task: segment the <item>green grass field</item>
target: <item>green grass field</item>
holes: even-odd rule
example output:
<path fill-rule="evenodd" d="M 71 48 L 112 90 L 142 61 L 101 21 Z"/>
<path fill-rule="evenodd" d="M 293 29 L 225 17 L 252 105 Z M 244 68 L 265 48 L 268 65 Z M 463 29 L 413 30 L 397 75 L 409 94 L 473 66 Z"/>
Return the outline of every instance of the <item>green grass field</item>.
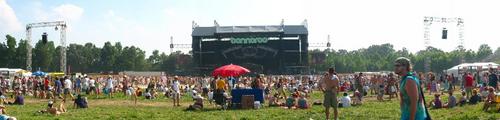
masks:
<path fill-rule="evenodd" d="M 16 117 L 21 120 L 28 120 L 32 119 L 37 120 L 62 119 L 107 119 L 111 120 L 122 119 L 158 119 L 164 120 L 168 119 L 175 120 L 200 120 L 241 119 L 245 120 L 250 119 L 263 119 L 268 120 L 272 119 L 299 120 L 307 120 L 311 119 L 320 120 L 325 119 L 324 110 L 323 106 L 313 106 L 312 109 L 302 110 L 293 110 L 276 107 L 266 107 L 256 110 L 219 110 L 206 103 L 206 109 L 201 111 L 185 111 L 185 108 L 193 102 L 186 95 L 182 99 L 182 107 L 173 107 L 170 99 L 166 99 L 162 98 L 154 100 L 146 100 L 141 98 L 135 106 L 132 101 L 121 95 L 108 99 L 89 97 L 89 109 L 74 109 L 72 104 L 67 103 L 66 105 L 68 112 L 58 116 L 46 114 L 36 112 L 46 108 L 47 100 L 43 100 L 30 98 L 26 98 L 26 105 L 22 106 L 7 106 L 8 115 Z M 349 108 L 339 108 L 340 119 L 367 120 L 371 119 L 376 120 L 387 119 L 392 120 L 399 119 L 400 115 L 399 106 L 399 100 L 395 99 L 388 101 L 380 102 L 375 100 L 375 97 L 370 97 L 365 100 L 363 105 Z M 430 110 L 432 118 L 436 120 L 454 119 L 465 120 L 488 119 L 493 120 L 500 119 L 500 113 L 495 113 L 494 111 L 486 112 L 481 111 L 482 103 L 475 105 L 468 105 L 451 109 L 444 109 Z M 321 99 L 322 94 L 316 91 L 312 96 L 313 99 Z M 447 95 L 441 98 L 446 101 Z M 426 99 L 432 99 L 428 95 Z"/>

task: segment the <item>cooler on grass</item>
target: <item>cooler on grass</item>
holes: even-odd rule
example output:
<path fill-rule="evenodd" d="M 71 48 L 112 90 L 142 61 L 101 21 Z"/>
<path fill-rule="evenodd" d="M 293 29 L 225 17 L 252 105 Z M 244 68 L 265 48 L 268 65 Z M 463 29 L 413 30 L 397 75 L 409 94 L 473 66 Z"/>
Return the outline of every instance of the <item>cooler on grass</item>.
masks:
<path fill-rule="evenodd" d="M 254 95 L 243 95 L 241 99 L 241 108 L 244 109 L 249 109 L 253 108 L 254 104 Z"/>

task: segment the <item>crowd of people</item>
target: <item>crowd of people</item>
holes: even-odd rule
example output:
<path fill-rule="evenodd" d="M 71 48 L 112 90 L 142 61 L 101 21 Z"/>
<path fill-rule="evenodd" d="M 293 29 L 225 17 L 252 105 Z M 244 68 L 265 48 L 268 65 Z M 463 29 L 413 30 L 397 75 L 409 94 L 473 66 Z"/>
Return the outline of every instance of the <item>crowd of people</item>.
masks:
<path fill-rule="evenodd" d="M 365 96 L 375 96 L 379 102 L 394 99 L 400 99 L 405 97 L 406 92 L 401 92 L 404 87 L 400 77 L 405 75 L 390 72 L 382 73 L 367 73 L 337 74 L 332 67 L 324 75 L 264 75 L 233 77 L 169 76 L 137 76 L 115 75 L 103 75 L 89 76 L 85 75 L 56 77 L 46 76 L 38 76 L 5 78 L 0 76 L 0 103 L 7 105 L 24 105 L 24 96 L 31 96 L 37 99 L 49 99 L 48 108 L 38 112 L 43 113 L 48 113 L 56 115 L 64 113 L 68 110 L 64 107 L 65 101 L 72 101 L 75 108 L 89 108 L 87 96 L 110 98 L 117 96 L 128 96 L 136 105 L 139 98 L 150 99 L 166 98 L 171 99 L 174 107 L 181 106 L 181 97 L 186 96 L 192 97 L 193 101 L 192 105 L 187 106 L 189 110 L 196 110 L 203 109 L 205 102 L 218 105 L 225 109 L 231 105 L 230 91 L 237 89 L 262 89 L 268 107 L 280 107 L 288 109 L 307 109 L 314 105 L 322 105 L 327 108 L 326 112 L 329 117 L 329 108 L 333 106 L 336 117 L 338 107 L 347 107 L 361 105 Z M 467 72 L 460 78 L 453 74 L 439 73 L 411 73 L 419 79 L 418 87 L 424 91 L 428 91 L 429 95 L 434 95 L 435 99 L 424 105 L 435 109 L 444 108 L 451 108 L 467 104 L 476 104 L 484 100 L 485 111 L 495 102 L 495 93 L 498 89 L 498 75 L 494 68 L 487 71 Z M 310 96 L 313 91 L 321 91 L 325 94 L 323 101 L 314 99 Z M 459 100 L 455 97 L 454 92 L 463 93 Z M 447 92 L 448 98 L 445 103 L 441 98 Z M 58 101 L 60 106 L 54 106 Z"/>

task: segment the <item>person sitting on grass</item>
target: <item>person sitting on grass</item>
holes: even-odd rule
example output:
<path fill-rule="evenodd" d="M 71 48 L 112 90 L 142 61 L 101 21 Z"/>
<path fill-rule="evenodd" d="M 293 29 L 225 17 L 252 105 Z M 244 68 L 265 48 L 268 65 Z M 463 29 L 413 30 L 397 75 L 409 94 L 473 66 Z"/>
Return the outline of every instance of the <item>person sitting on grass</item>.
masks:
<path fill-rule="evenodd" d="M 290 97 L 286 99 L 286 107 L 289 109 L 295 109 L 297 105 L 296 104 L 297 95 L 295 94 L 291 95 L 293 96 L 288 96 Z"/>
<path fill-rule="evenodd" d="M 146 89 L 145 93 L 144 94 L 145 98 L 148 99 L 153 99 L 150 89 Z"/>
<path fill-rule="evenodd" d="M 140 97 L 138 96 L 143 96 L 143 93 L 141 88 L 137 88 L 136 92 L 135 90 L 137 96 Z"/>
<path fill-rule="evenodd" d="M 495 95 L 494 91 L 495 91 L 493 87 L 488 87 L 488 91 L 489 93 L 485 101 L 483 108 L 484 111 L 489 111 L 487 110 L 491 107 L 495 107 L 495 103 L 494 105 L 495 99 Z"/>
<path fill-rule="evenodd" d="M 133 86 L 128 86 L 126 92 L 127 97 L 128 96 L 132 96 L 132 92 L 134 91 L 132 87 Z"/>
<path fill-rule="evenodd" d="M 339 108 L 340 107 L 346 108 L 351 106 L 351 99 L 349 95 L 347 95 L 349 94 L 345 92 L 344 94 L 343 92 L 343 96 L 340 100 Z"/>
<path fill-rule="evenodd" d="M 466 93 L 463 91 L 461 92 L 462 96 L 459 101 L 458 104 L 458 105 L 462 106 L 466 104 L 467 102 L 467 100 Z"/>
<path fill-rule="evenodd" d="M 448 102 L 444 104 L 444 107 L 447 108 L 451 108 L 455 107 L 457 103 L 456 104 L 457 100 L 456 102 L 456 97 L 454 96 L 452 91 L 447 92 L 449 93 Z"/>
<path fill-rule="evenodd" d="M 14 101 L 13 102 L 9 102 L 8 100 L 4 103 L 10 105 L 24 105 L 24 97 L 21 93 L 20 91 L 16 93 L 16 96 Z"/>
<path fill-rule="evenodd" d="M 150 92 L 152 99 L 156 99 L 158 95 L 155 89 L 151 89 Z"/>
<path fill-rule="evenodd" d="M 279 106 L 282 104 L 280 103 L 279 102 L 279 98 L 278 100 L 279 95 L 280 94 L 276 93 L 272 96 L 270 96 L 268 100 L 269 100 L 269 107 L 274 107 Z"/>
<path fill-rule="evenodd" d="M 88 108 L 87 102 L 87 98 L 85 97 L 81 97 L 83 96 L 79 94 L 78 96 L 77 94 L 77 99 L 75 99 L 74 104 L 74 108 Z"/>
<path fill-rule="evenodd" d="M 3 114 L 0 115 L 0 120 L 17 120 L 17 118 L 13 117 Z"/>
<path fill-rule="evenodd" d="M 301 96 L 299 100 L 298 101 L 298 108 L 302 109 L 306 109 L 310 108 L 310 106 L 308 102 L 308 101 L 305 96 Z"/>
<path fill-rule="evenodd" d="M 48 113 L 54 115 L 59 115 L 66 112 L 64 106 L 62 102 L 61 105 L 58 107 L 60 108 L 57 108 L 53 106 L 55 102 L 51 101 L 49 101 L 48 104 L 48 108 L 45 110 L 37 111 L 40 113 Z"/>
<path fill-rule="evenodd" d="M 468 103 L 473 105 L 479 103 L 481 100 L 481 98 L 478 94 L 477 90 L 473 90 L 473 94 L 469 101 L 470 102 Z"/>
<path fill-rule="evenodd" d="M 66 99 L 62 99 L 62 101 L 59 105 L 59 110 L 63 112 L 63 113 L 67 112 L 67 108 L 66 110 L 65 105 Z"/>
<path fill-rule="evenodd" d="M 195 94 L 194 92 L 193 97 L 195 101 L 195 102 L 194 104 L 189 106 L 187 110 L 199 110 L 203 109 L 204 106 L 203 101 L 205 98 L 204 98 L 200 95 L 196 93 Z"/>
<path fill-rule="evenodd" d="M 7 114 L 5 106 L 1 105 L 0 106 L 0 120 L 16 120 L 16 118 L 15 117 L 11 117 L 6 115 Z"/>
<path fill-rule="evenodd" d="M 7 114 L 6 111 L 6 109 L 4 105 L 0 105 L 0 114 Z"/>
<path fill-rule="evenodd" d="M 207 96 L 208 96 L 208 100 L 211 105 L 214 100 L 214 96 L 213 98 L 214 94 L 214 93 L 212 89 L 210 89 Z"/>
<path fill-rule="evenodd" d="M 487 83 L 483 83 L 480 88 L 480 95 L 482 99 L 486 99 L 486 97 L 487 97 L 489 93 L 487 88 L 489 87 L 485 84 Z"/>
<path fill-rule="evenodd" d="M 4 93 L 1 89 L 0 92 L 0 103 L 4 103 L 6 100 L 6 98 Z"/>
<path fill-rule="evenodd" d="M 435 99 L 430 102 L 430 106 L 435 109 L 438 109 L 443 107 L 442 104 L 442 102 L 440 98 L 440 94 L 435 94 L 434 97 L 435 95 Z"/>
<path fill-rule="evenodd" d="M 357 89 L 354 93 L 353 99 L 354 97 L 353 104 L 354 105 L 361 105 L 362 103 L 362 95 Z"/>

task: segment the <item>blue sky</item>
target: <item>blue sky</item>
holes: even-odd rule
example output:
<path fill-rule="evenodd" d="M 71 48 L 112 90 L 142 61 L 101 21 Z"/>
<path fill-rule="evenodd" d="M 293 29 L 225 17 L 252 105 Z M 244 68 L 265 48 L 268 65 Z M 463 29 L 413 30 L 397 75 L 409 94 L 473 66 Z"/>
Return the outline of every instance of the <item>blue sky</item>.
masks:
<path fill-rule="evenodd" d="M 465 22 L 465 48 L 476 50 L 480 44 L 487 43 L 494 49 L 500 46 L 498 31 L 500 24 L 500 9 L 498 0 L 399 0 L 270 0 L 0 0 L 0 35 L 10 34 L 19 39 L 25 37 L 24 26 L 29 23 L 47 21 L 64 20 L 68 23 L 69 29 L 67 36 L 68 43 L 77 43 L 81 44 L 91 42 L 101 47 L 105 41 L 118 42 L 128 46 L 132 45 L 140 47 L 149 54 L 155 49 L 168 53 L 169 37 L 173 36 L 175 43 L 191 44 L 191 24 L 193 20 L 201 26 L 213 26 L 213 21 L 217 20 L 221 26 L 244 25 L 280 25 L 281 18 L 285 20 L 285 24 L 298 25 L 307 18 L 310 33 L 309 37 L 310 43 L 326 42 L 327 35 L 331 35 L 333 48 L 353 50 L 369 46 L 375 44 L 390 43 L 395 45 L 396 49 L 407 48 L 413 52 L 424 48 L 423 35 L 423 16 L 452 17 L 463 17 Z M 449 27 L 450 36 L 448 40 L 439 39 L 441 27 L 448 25 L 434 25 L 431 30 L 431 45 L 447 51 L 453 50 L 457 45 L 456 29 Z M 38 38 L 44 32 L 49 32 L 49 38 L 59 44 L 59 35 L 52 27 L 33 30 L 33 38 Z M 0 42 L 6 42 L 2 38 Z"/>

